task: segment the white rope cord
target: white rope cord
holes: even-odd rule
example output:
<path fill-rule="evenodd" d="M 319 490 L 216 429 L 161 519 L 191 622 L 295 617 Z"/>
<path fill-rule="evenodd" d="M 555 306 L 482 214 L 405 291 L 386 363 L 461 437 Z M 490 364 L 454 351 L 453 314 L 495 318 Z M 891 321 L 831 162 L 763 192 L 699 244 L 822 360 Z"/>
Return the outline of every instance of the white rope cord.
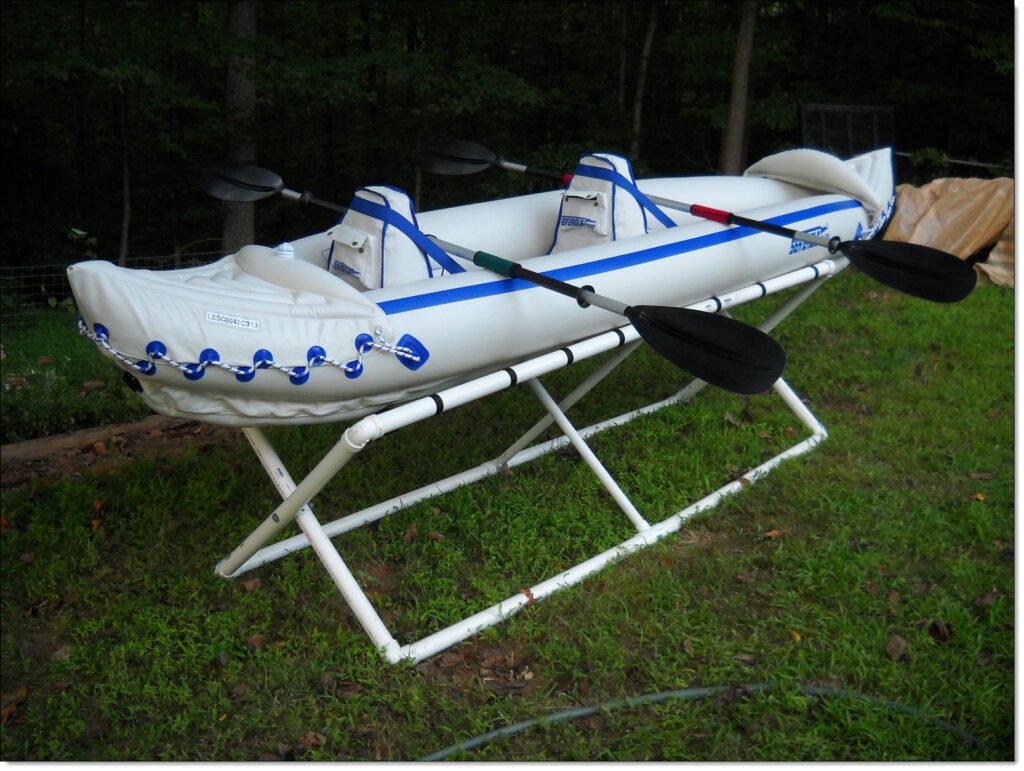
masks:
<path fill-rule="evenodd" d="M 316 346 L 309 348 L 306 366 L 288 366 L 274 361 L 269 351 L 263 350 L 257 352 L 252 366 L 234 365 L 221 361 L 213 349 L 206 349 L 199 356 L 200 361 L 195 363 L 182 363 L 169 356 L 162 344 L 153 341 L 147 349 L 148 359 L 132 357 L 114 348 L 109 342 L 109 331 L 97 323 L 94 330 L 89 328 L 83 318 L 78 319 L 78 331 L 125 365 L 146 375 L 156 374 L 156 362 L 163 362 L 180 371 L 189 379 L 198 380 L 209 366 L 218 367 L 230 372 L 243 382 L 251 381 L 258 369 L 275 369 L 289 376 L 293 383 L 300 385 L 306 381 L 314 368 L 327 364 L 342 370 L 350 377 L 358 377 L 362 372 L 364 358 L 374 350 L 392 354 L 418 363 L 422 358 L 408 347 L 394 345 L 386 341 L 380 328 L 374 330 L 377 340 L 366 333 L 357 338 L 357 358 L 344 363 L 327 356 L 323 348 Z M 261 358 L 260 353 L 268 354 Z"/>

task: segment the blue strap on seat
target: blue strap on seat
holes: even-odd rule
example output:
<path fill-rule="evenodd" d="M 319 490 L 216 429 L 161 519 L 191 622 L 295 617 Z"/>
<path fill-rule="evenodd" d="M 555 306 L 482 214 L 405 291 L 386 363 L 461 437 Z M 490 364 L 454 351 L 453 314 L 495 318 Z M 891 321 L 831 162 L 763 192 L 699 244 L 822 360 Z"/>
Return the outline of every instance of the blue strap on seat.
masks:
<path fill-rule="evenodd" d="M 668 228 L 674 227 L 675 223 L 627 178 L 613 169 L 608 169 L 580 164 L 574 175 L 599 179 L 621 187 L 629 193 L 642 207 L 648 211 L 663 225 Z"/>
<path fill-rule="evenodd" d="M 390 207 L 355 196 L 352 201 L 349 208 L 353 211 L 381 220 L 386 224 L 394 226 L 401 232 L 412 240 L 416 246 L 450 273 L 458 273 L 465 272 L 465 268 L 457 263 L 443 250 L 428 238 L 411 222 Z M 428 272 L 432 277 L 432 271 L 428 262 Z"/>

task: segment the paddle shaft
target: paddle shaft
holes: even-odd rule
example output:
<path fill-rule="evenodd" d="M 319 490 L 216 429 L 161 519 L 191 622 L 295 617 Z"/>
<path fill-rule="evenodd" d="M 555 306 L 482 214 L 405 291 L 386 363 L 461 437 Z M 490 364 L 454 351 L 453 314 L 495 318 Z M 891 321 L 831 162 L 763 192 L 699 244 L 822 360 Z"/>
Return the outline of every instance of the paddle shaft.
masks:
<path fill-rule="evenodd" d="M 583 307 L 593 305 L 620 315 L 627 316 L 630 305 L 596 294 L 591 287 L 577 287 L 546 275 L 529 270 L 519 264 L 482 251 L 475 252 L 432 236 L 427 236 L 437 245 L 452 254 L 470 260 L 479 267 L 507 277 L 521 279 L 575 299 Z"/>
<path fill-rule="evenodd" d="M 655 196 L 648 197 L 656 206 L 684 211 L 694 216 L 728 226 L 739 226 L 826 248 L 832 254 L 840 253 L 863 272 L 878 281 L 909 295 L 937 302 L 956 302 L 967 296 L 975 287 L 978 278 L 972 262 L 959 259 L 953 255 L 931 247 L 901 242 L 863 240 L 843 241 L 838 237 L 828 238 L 818 234 L 799 231 L 707 206 L 679 202 Z M 506 161 L 484 146 L 465 141 L 449 140 L 441 142 L 428 143 L 419 150 L 419 164 L 433 173 L 446 174 L 462 174 L 473 173 L 494 167 L 560 181 L 567 187 L 573 176 Z"/>
<path fill-rule="evenodd" d="M 347 213 L 347 208 L 316 197 L 309 192 L 300 193 L 286 188 L 279 190 L 281 196 L 286 199 L 297 202 L 303 205 L 312 204 L 335 211 L 342 214 Z"/>
<path fill-rule="evenodd" d="M 833 253 L 837 250 L 840 240 L 837 236 L 830 239 L 808 233 L 787 228 L 763 221 L 750 219 L 733 213 L 701 205 L 678 202 L 656 196 L 649 196 L 650 200 L 660 206 L 683 211 L 697 217 L 727 225 L 743 226 L 825 247 Z"/>
<path fill-rule="evenodd" d="M 528 166 L 505 160 L 504 158 L 497 157 L 494 163 L 501 168 L 511 171 L 558 181 L 566 187 L 571 180 L 573 175 L 569 173 L 564 174 L 554 171 L 536 167 Z"/>
<path fill-rule="evenodd" d="M 833 255 L 837 250 L 840 239 L 836 238 L 829 239 L 812 234 L 783 227 L 766 222 L 746 218 L 733 213 L 697 204 L 689 204 L 649 194 L 648 198 L 657 205 L 666 208 L 683 211 L 697 217 L 727 225 L 743 226 L 828 248 Z M 555 171 L 511 162 L 498 157 L 493 164 L 510 171 L 559 181 L 565 186 L 569 185 L 573 174 L 561 174 Z"/>

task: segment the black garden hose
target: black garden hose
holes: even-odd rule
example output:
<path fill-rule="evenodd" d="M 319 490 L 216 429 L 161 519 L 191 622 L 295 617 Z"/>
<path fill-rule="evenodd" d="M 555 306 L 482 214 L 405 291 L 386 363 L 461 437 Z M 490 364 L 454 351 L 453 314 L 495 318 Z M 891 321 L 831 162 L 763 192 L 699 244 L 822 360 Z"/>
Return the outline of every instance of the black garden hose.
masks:
<path fill-rule="evenodd" d="M 719 695 L 729 690 L 730 686 L 715 686 L 667 691 L 597 703 L 581 707 L 559 711 L 504 727 L 455 744 L 424 757 L 422 761 L 440 761 L 460 751 L 471 750 L 497 739 L 515 735 L 541 723 L 552 724 L 624 707 L 629 708 L 679 699 L 692 700 Z M 919 718 L 984 751 L 988 751 L 989 747 L 969 733 L 945 721 L 925 715 L 917 709 L 862 693 L 843 689 L 800 684 L 799 688 L 804 695 L 821 698 L 851 698 L 882 705 L 891 710 Z M 765 683 L 738 685 L 740 690 L 750 693 L 761 693 L 771 691 L 774 687 Z"/>

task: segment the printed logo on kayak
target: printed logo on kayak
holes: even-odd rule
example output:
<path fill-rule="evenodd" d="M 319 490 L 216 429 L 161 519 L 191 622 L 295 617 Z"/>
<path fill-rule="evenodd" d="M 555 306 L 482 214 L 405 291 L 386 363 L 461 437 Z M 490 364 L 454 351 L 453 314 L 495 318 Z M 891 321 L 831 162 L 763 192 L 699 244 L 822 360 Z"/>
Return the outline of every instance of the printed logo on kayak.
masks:
<path fill-rule="evenodd" d="M 586 227 L 592 230 L 596 229 L 597 222 L 594 220 L 589 218 L 569 215 L 562 215 L 559 222 L 560 227 L 566 228 L 569 227 Z"/>
<path fill-rule="evenodd" d="M 331 270 L 336 272 L 350 274 L 355 276 L 359 276 L 362 274 L 358 270 L 342 262 L 335 260 L 331 266 Z"/>
<path fill-rule="evenodd" d="M 812 248 L 816 245 L 803 241 L 793 240 L 791 243 L 789 254 L 795 254 Z M 828 229 L 827 225 L 804 229 L 803 232 L 812 235 L 823 237 L 827 237 Z"/>
<path fill-rule="evenodd" d="M 212 311 L 206 311 L 205 318 L 206 322 L 217 325 L 244 331 L 258 332 L 260 329 L 260 321 Z"/>

